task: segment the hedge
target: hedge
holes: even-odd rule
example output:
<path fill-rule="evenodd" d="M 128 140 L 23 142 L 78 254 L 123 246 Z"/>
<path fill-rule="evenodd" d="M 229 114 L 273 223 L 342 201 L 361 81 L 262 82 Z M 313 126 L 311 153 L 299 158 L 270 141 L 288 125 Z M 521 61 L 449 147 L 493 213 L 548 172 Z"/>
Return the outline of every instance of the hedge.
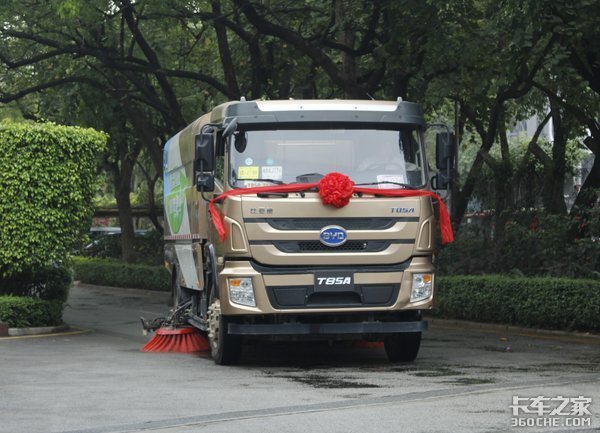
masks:
<path fill-rule="evenodd" d="M 600 331 L 600 280 L 535 277 L 515 277 L 494 275 L 484 276 L 441 276 L 437 278 L 437 290 L 438 308 L 436 314 L 442 317 L 550 329 L 589 331 Z"/>
<path fill-rule="evenodd" d="M 535 277 L 516 277 L 497 275 L 483 276 L 437 276 L 437 290 L 438 308 L 434 312 L 437 316 L 457 319 L 550 329 L 589 331 L 600 331 L 600 280 Z M 77 258 L 73 259 L 75 278 L 85 283 L 166 291 L 170 290 L 170 275 L 164 267 L 121 263 L 113 260 Z"/>
<path fill-rule="evenodd" d="M 63 302 L 55 300 L 46 300 L 24 296 L 0 296 L 0 321 L 8 323 L 9 327 L 23 327 L 54 326 L 61 325 L 64 306 Z"/>
<path fill-rule="evenodd" d="M 78 257 L 73 259 L 74 271 L 74 278 L 84 283 L 121 287 L 136 288 L 161 291 L 170 291 L 170 275 L 166 268 L 158 266 L 154 266 L 137 264 L 127 264 L 115 260 L 99 259 L 90 259 Z"/>
<path fill-rule="evenodd" d="M 29 270 L 13 274 L 7 277 L 0 276 L 0 295 L 28 296 L 48 300 L 57 300 L 63 302 L 67 300 L 72 280 L 72 274 L 70 269 L 64 266 L 53 266 L 51 267 L 39 269 L 35 271 Z"/>
<path fill-rule="evenodd" d="M 79 242 L 81 235 L 88 231 L 93 211 L 92 199 L 97 189 L 97 169 L 100 155 L 107 142 L 107 135 L 94 130 L 57 125 L 50 123 L 22 123 L 0 122 L 0 276 L 7 277 L 22 272 L 33 271 L 67 263 L 70 253 Z"/>

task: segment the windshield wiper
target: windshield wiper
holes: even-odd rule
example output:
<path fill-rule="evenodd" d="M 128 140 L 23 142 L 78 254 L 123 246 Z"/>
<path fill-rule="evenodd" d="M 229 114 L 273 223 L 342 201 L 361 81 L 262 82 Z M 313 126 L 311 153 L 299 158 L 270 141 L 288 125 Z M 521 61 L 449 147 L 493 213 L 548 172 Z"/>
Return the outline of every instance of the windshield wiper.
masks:
<path fill-rule="evenodd" d="M 235 182 L 245 181 L 258 182 L 270 182 L 279 185 L 285 185 L 286 183 L 280 180 L 273 179 L 267 178 L 259 178 L 255 179 L 239 179 Z"/>
<path fill-rule="evenodd" d="M 356 186 L 367 186 L 372 185 L 391 184 L 399 186 L 400 186 L 406 189 L 416 190 L 417 188 L 416 187 L 409 184 L 402 183 L 391 181 L 380 181 L 382 182 L 378 182 L 364 183 L 356 184 Z"/>
<path fill-rule="evenodd" d="M 312 172 L 314 173 L 307 173 L 296 176 L 296 182 L 299 183 L 308 183 L 317 182 L 323 178 L 324 174 Z"/>

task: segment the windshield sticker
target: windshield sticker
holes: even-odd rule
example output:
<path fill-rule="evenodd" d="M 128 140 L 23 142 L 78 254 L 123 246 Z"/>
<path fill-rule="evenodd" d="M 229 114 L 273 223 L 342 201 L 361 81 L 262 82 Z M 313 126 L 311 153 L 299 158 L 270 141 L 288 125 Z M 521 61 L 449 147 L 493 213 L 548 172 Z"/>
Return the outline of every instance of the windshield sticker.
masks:
<path fill-rule="evenodd" d="M 377 175 L 377 182 L 381 184 L 377 185 L 379 189 L 393 189 L 399 186 L 395 184 L 405 184 L 405 177 L 400 174 L 396 175 Z M 385 183 L 389 181 L 391 183 Z"/>
<path fill-rule="evenodd" d="M 238 168 L 238 179 L 258 179 L 259 177 L 259 167 L 257 166 L 241 166 L 239 167 Z"/>
<path fill-rule="evenodd" d="M 247 166 L 251 166 L 253 163 L 253 159 L 249 157 L 245 159 L 245 163 Z"/>
<path fill-rule="evenodd" d="M 282 166 L 263 166 L 261 169 L 261 178 L 267 179 L 280 180 L 282 179 Z"/>

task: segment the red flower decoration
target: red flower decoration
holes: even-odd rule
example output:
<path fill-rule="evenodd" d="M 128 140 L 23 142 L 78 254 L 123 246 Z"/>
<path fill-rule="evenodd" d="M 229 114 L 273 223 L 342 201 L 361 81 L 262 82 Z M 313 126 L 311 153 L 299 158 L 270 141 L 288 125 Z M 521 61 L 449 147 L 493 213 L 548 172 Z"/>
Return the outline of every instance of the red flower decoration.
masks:
<path fill-rule="evenodd" d="M 338 208 L 344 207 L 349 202 L 354 190 L 354 182 L 348 177 L 342 174 L 336 172 L 332 172 L 323 177 L 318 183 L 317 187 L 321 197 L 323 204 L 328 204 Z"/>

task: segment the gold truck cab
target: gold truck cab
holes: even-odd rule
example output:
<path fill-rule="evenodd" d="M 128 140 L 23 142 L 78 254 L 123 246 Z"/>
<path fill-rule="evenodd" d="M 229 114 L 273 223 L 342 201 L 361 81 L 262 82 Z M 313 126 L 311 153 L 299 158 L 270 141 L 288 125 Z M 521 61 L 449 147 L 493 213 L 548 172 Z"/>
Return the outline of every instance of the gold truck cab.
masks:
<path fill-rule="evenodd" d="M 433 307 L 435 280 L 432 258 L 435 244 L 435 216 L 431 197 L 384 197 L 386 189 L 424 190 L 430 187 L 423 137 L 425 123 L 419 106 L 410 102 L 317 100 L 313 101 L 238 101 L 220 105 L 172 138 L 165 147 L 165 254 L 167 267 L 172 271 L 174 303 L 188 302 L 188 322 L 208 332 L 214 360 L 221 365 L 238 361 L 243 343 L 259 338 L 361 338 L 383 342 L 391 361 L 412 361 L 417 355 L 425 324 L 420 313 Z M 382 195 L 354 193 L 348 204 L 340 208 L 324 205 L 316 188 L 284 193 L 278 186 L 313 184 L 334 171 L 350 178 L 355 185 L 378 189 Z M 221 240 L 208 209 L 208 201 L 230 191 L 237 193 L 213 204 L 225 226 L 226 236 Z M 269 186 L 261 193 L 244 193 L 244 189 Z"/>

